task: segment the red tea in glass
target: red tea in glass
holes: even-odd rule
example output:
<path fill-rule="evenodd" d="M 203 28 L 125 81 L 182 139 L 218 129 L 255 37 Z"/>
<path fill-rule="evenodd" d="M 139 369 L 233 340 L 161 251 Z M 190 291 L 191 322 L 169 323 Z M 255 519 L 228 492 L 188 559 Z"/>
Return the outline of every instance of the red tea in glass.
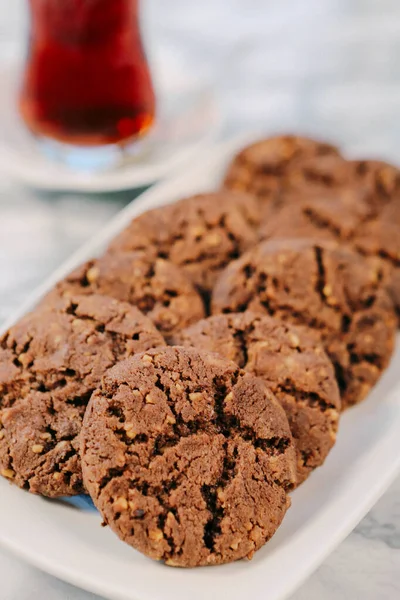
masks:
<path fill-rule="evenodd" d="M 19 104 L 22 117 L 29 128 L 35 135 L 67 144 L 81 146 L 98 146 L 108 144 L 119 144 L 124 145 L 146 133 L 154 121 L 155 109 L 155 98 L 151 77 L 142 44 L 139 20 L 138 0 L 30 0 L 31 24 L 28 55 Z"/>

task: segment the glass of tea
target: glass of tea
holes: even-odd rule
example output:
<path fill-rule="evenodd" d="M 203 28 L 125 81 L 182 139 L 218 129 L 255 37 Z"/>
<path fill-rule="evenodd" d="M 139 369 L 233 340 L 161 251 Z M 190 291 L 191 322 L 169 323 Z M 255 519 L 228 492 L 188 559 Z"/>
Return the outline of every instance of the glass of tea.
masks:
<path fill-rule="evenodd" d="M 115 157 L 115 149 L 135 148 L 139 140 L 150 130 L 155 118 L 155 97 L 151 75 L 143 47 L 139 18 L 139 0 L 29 0 L 31 20 L 28 50 L 19 101 L 20 113 L 26 125 L 48 151 L 74 166 L 104 167 L 108 156 Z M 112 147 L 114 152 L 106 152 Z"/>

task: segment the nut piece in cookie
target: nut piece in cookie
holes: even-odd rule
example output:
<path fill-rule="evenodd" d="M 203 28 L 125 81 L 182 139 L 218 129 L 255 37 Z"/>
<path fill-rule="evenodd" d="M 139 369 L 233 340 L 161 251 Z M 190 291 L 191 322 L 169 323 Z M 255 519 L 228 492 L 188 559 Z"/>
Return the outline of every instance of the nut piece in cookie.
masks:
<path fill-rule="evenodd" d="M 382 267 L 380 262 L 365 259 L 355 252 L 322 241 L 289 239 L 264 242 L 230 264 L 221 275 L 213 291 L 212 312 L 216 314 L 250 310 L 275 316 L 289 323 L 306 327 L 323 345 L 334 366 L 342 400 L 342 406 L 346 407 L 362 400 L 377 381 L 387 366 L 393 352 L 396 323 L 393 305 L 382 281 Z"/>
<path fill-rule="evenodd" d="M 239 152 L 233 160 L 226 173 L 224 184 L 227 188 L 250 193 L 255 195 L 263 201 L 269 201 L 276 198 L 280 194 L 283 180 L 287 171 L 298 159 L 331 155 L 340 156 L 337 148 L 329 144 L 302 137 L 290 135 L 282 135 L 260 140 L 248 146 Z"/>
<path fill-rule="evenodd" d="M 333 366 L 321 346 L 302 328 L 289 325 L 269 316 L 246 311 L 242 313 L 235 313 L 213 316 L 202 320 L 179 333 L 175 337 L 175 343 L 217 353 L 227 359 L 232 360 L 247 372 L 263 379 L 282 405 L 287 415 L 297 452 L 297 483 L 299 484 L 307 478 L 311 471 L 322 464 L 335 442 L 340 410 L 340 397 Z"/>
<path fill-rule="evenodd" d="M 245 557 L 249 557 L 273 535 L 281 522 L 290 503 L 287 492 L 295 484 L 295 450 L 287 419 L 281 406 L 262 380 L 246 374 L 234 363 L 215 355 L 190 348 L 169 347 L 152 350 L 121 362 L 108 372 L 90 402 L 85 416 L 81 440 L 81 453 L 85 484 L 103 518 L 120 538 L 148 556 L 172 566 L 189 567 L 227 563 Z"/>
<path fill-rule="evenodd" d="M 220 271 L 233 259 L 239 256 L 257 241 L 257 231 L 260 221 L 260 211 L 257 201 L 251 196 L 228 191 L 221 191 L 213 193 L 194 196 L 147 212 L 134 219 L 128 227 L 114 239 L 110 247 L 110 252 L 131 251 L 144 251 L 157 257 L 167 259 L 181 268 L 185 274 L 200 291 L 207 294 L 211 289 Z"/>
<path fill-rule="evenodd" d="M 167 339 L 173 333 L 204 317 L 205 311 L 202 299 L 192 284 L 179 267 L 164 259 L 152 257 L 142 252 L 122 252 L 113 254 L 109 253 L 98 259 L 94 259 L 79 267 L 58 284 L 53 292 L 44 299 L 44 305 L 58 300 L 58 296 L 71 296 L 71 294 L 103 294 L 129 303 L 140 309 L 154 324 Z"/>
<path fill-rule="evenodd" d="M 91 394 L 98 386 L 105 371 L 121 359 L 164 343 L 163 338 L 151 322 L 134 307 L 102 295 L 64 297 L 57 307 L 41 308 L 26 316 L 0 338 L 0 473 L 21 487 L 35 493 L 53 497 L 79 494 L 84 490 L 78 449 L 78 442 L 83 416 Z"/>

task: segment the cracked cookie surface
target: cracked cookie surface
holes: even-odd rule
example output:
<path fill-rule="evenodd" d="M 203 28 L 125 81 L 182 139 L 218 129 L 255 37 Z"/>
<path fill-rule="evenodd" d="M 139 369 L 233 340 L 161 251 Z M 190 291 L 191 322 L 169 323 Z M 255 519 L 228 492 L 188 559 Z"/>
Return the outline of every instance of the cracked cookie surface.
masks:
<path fill-rule="evenodd" d="M 362 254 L 368 257 L 378 257 L 382 260 L 386 267 L 386 275 L 385 279 L 400 321 L 400 204 L 398 196 L 385 205 L 375 219 L 371 219 L 364 223 L 357 231 L 352 240 L 352 245 Z"/>
<path fill-rule="evenodd" d="M 356 188 L 348 188 L 344 190 L 326 190 L 319 193 L 291 193 L 286 204 L 279 206 L 270 205 L 265 212 L 263 222 L 260 227 L 260 240 L 279 238 L 316 238 L 351 244 L 359 229 L 373 217 L 371 210 L 365 200 L 365 194 Z"/>
<path fill-rule="evenodd" d="M 43 302 L 50 303 L 60 295 L 83 294 L 103 294 L 134 305 L 150 318 L 159 331 L 167 338 L 173 333 L 204 317 L 205 313 L 203 302 L 199 294 L 180 268 L 166 260 L 152 257 L 142 252 L 123 252 L 112 254 L 107 254 L 98 259 L 94 259 L 80 266 L 57 285 L 55 290 Z"/>
<path fill-rule="evenodd" d="M 269 316 L 246 311 L 242 313 L 234 313 L 223 315 L 216 315 L 202 320 L 177 334 L 174 339 L 175 343 L 217 353 L 225 358 L 233 361 L 247 372 L 263 379 L 275 395 L 285 410 L 297 450 L 297 485 L 305 480 L 311 471 L 322 464 L 335 442 L 340 410 L 340 397 L 333 366 L 322 348 L 305 330 L 282 322 Z"/>
<path fill-rule="evenodd" d="M 164 343 L 163 338 L 150 321 L 137 308 L 107 297 L 93 295 L 89 296 L 74 296 L 60 300 L 58 307 L 38 309 L 27 315 L 7 332 L 0 340 L 0 473 L 21 487 L 35 493 L 51 497 L 80 494 L 83 490 L 78 439 L 86 406 L 93 391 L 98 385 L 105 370 L 123 358 Z"/>
<path fill-rule="evenodd" d="M 295 201 L 282 205 L 270 205 L 265 212 L 263 223 L 260 227 L 260 239 L 265 240 L 289 238 L 309 238 L 334 241 L 355 250 L 364 256 L 382 260 L 384 280 L 400 317 L 400 203 L 398 199 L 382 201 L 379 210 L 369 202 L 369 197 L 365 190 L 349 187 L 331 191 L 325 191 L 318 194 L 296 194 Z"/>
<path fill-rule="evenodd" d="M 330 153 L 319 155 L 311 155 L 301 156 L 290 163 L 286 170 L 284 175 L 281 180 L 281 197 L 277 200 L 284 204 L 288 202 L 287 193 L 296 192 L 316 193 L 336 190 L 341 188 L 355 185 L 355 176 L 354 169 L 349 161 L 338 154 Z"/>
<path fill-rule="evenodd" d="M 193 196 L 144 213 L 133 220 L 127 228 L 113 240 L 109 248 L 110 252 L 125 251 L 144 251 L 154 256 L 167 259 L 178 266 L 199 290 L 206 293 L 210 291 L 220 271 L 232 260 L 236 258 L 257 241 L 257 231 L 260 221 L 260 213 L 258 203 L 252 196 L 228 191 Z"/>
<path fill-rule="evenodd" d="M 364 199 L 372 214 L 376 214 L 389 202 L 397 196 L 400 190 L 400 170 L 395 166 L 385 162 L 369 160 L 347 160 L 340 155 L 328 154 L 329 155 L 301 157 L 290 164 L 281 180 L 281 193 L 276 203 L 285 204 L 294 199 L 290 192 L 319 193 L 334 191 L 338 192 L 356 188 L 364 194 Z"/>
<path fill-rule="evenodd" d="M 264 202 L 269 202 L 280 194 L 284 176 L 292 165 L 301 158 L 330 156 L 328 155 L 339 156 L 339 152 L 337 148 L 329 144 L 303 137 L 290 135 L 281 135 L 261 140 L 246 147 L 237 154 L 228 168 L 225 178 L 224 184 L 227 188 L 251 193 Z"/>
<path fill-rule="evenodd" d="M 295 483 L 295 450 L 288 423 L 282 407 L 262 380 L 243 373 L 236 364 L 213 354 L 189 348 L 169 347 L 149 351 L 123 361 L 108 371 L 88 406 L 82 431 L 81 452 L 85 484 L 104 519 L 120 538 L 151 558 L 165 561 L 168 565 L 185 567 L 218 564 L 252 556 L 276 531 L 290 503 L 287 492 Z"/>
<path fill-rule="evenodd" d="M 382 265 L 379 261 L 366 260 L 354 252 L 326 242 L 303 239 L 289 239 L 264 242 L 230 264 L 221 275 L 213 291 L 212 310 L 214 314 L 244 311 L 248 309 L 257 312 L 266 313 L 296 325 L 305 326 L 323 345 L 334 366 L 341 395 L 342 408 L 361 401 L 377 381 L 388 364 L 393 351 L 396 326 L 396 320 L 393 306 L 383 283 Z"/>
<path fill-rule="evenodd" d="M 356 182 L 367 191 L 370 205 L 378 211 L 388 203 L 398 197 L 400 190 L 400 169 L 393 165 L 382 161 L 372 160 L 354 160 L 349 162 L 350 167 L 353 171 Z"/>

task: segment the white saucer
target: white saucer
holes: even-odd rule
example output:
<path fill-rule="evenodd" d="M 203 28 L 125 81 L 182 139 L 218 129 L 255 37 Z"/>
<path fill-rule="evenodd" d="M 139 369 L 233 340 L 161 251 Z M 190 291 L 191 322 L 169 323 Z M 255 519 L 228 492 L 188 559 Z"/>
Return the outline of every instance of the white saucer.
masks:
<path fill-rule="evenodd" d="M 20 68 L 17 62 L 0 64 L 0 77 L 2 92 L 0 96 L 0 171 L 21 182 L 39 189 L 54 190 L 72 190 L 86 192 L 106 192 L 143 187 L 152 183 L 181 168 L 183 164 L 193 160 L 196 155 L 204 151 L 217 137 L 220 121 L 216 100 L 210 82 L 200 81 L 190 73 L 160 61 L 152 68 L 157 89 L 159 111 L 157 125 L 148 137 L 145 144 L 146 150 L 140 156 L 126 160 L 121 156 L 121 162 L 116 168 L 95 172 L 76 170 L 43 154 L 35 140 L 26 129 L 18 114 L 16 106 L 16 98 Z"/>

